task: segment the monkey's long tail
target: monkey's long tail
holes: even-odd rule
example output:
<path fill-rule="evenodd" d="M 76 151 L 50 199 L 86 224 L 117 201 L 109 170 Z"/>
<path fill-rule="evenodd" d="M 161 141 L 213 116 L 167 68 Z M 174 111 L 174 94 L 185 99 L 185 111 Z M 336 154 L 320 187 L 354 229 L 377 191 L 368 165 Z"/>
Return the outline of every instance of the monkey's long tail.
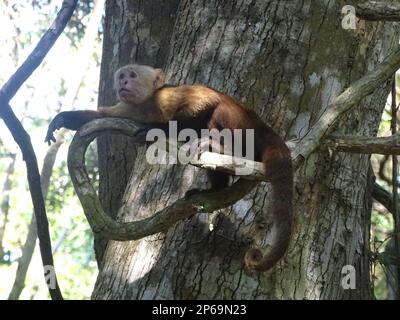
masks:
<path fill-rule="evenodd" d="M 293 193 L 293 169 L 290 151 L 282 140 L 277 141 L 272 145 L 265 147 L 262 160 L 264 164 L 266 174 L 268 179 L 271 183 L 272 189 L 272 222 L 273 238 L 271 246 L 264 257 L 260 250 L 256 248 L 252 248 L 246 252 L 245 261 L 248 267 L 256 271 L 266 271 L 274 266 L 285 254 L 289 245 L 291 237 L 293 224 L 293 209 L 292 205 Z M 266 230 L 260 229 L 262 233 Z"/>

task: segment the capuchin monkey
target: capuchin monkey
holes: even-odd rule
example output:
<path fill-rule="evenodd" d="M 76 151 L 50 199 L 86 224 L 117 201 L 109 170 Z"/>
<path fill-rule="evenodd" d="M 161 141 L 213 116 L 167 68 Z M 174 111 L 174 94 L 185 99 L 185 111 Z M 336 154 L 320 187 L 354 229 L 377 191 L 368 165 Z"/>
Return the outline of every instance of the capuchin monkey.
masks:
<path fill-rule="evenodd" d="M 187 128 L 198 129 L 254 129 L 254 160 L 263 162 L 267 180 L 271 182 L 272 188 L 272 216 L 271 220 L 276 228 L 276 234 L 268 254 L 264 257 L 258 248 L 252 248 L 245 253 L 245 264 L 251 269 L 257 271 L 266 271 L 275 265 L 283 256 L 288 248 L 292 232 L 293 218 L 292 200 L 293 196 L 293 170 L 290 152 L 283 139 L 261 120 L 255 112 L 246 108 L 232 98 L 211 88 L 201 85 L 190 85 L 170 86 L 165 84 L 165 76 L 162 70 L 142 65 L 133 64 L 121 67 L 115 74 L 114 85 L 119 102 L 115 106 L 107 107 L 101 107 L 96 111 L 85 110 L 61 112 L 50 123 L 45 141 L 49 143 L 55 140 L 52 132 L 63 127 L 73 130 L 78 130 L 81 126 L 94 119 L 109 117 L 127 118 L 144 124 L 162 127 L 171 120 L 177 121 L 179 129 Z M 207 172 L 213 190 L 227 187 L 229 182 L 228 174 L 211 170 Z M 265 227 L 262 232 L 266 232 Z"/>

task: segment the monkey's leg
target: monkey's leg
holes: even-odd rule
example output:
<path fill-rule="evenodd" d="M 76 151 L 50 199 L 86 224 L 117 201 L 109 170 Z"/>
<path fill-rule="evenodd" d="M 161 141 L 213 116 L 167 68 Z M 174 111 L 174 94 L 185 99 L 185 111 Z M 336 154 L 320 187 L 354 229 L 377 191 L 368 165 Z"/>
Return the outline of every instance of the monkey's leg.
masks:
<path fill-rule="evenodd" d="M 219 190 L 228 187 L 229 183 L 229 174 L 223 172 L 211 170 L 207 170 L 207 174 L 209 181 L 211 184 L 211 190 Z M 216 143 L 211 140 L 213 139 L 209 139 L 209 151 L 218 153 L 223 154 L 225 153 L 226 149 L 223 143 L 220 141 L 215 144 Z M 211 148 L 215 148 L 214 150 Z"/>
<path fill-rule="evenodd" d="M 207 175 L 209 180 L 211 184 L 211 190 L 219 190 L 228 187 L 229 183 L 229 174 L 223 172 L 210 170 L 207 170 Z"/>
<path fill-rule="evenodd" d="M 192 189 L 188 190 L 185 194 L 186 197 L 189 196 L 196 194 L 200 192 L 204 193 L 211 192 L 222 189 L 228 187 L 229 183 L 229 177 L 230 175 L 226 173 L 212 170 L 207 170 L 207 175 L 209 180 L 211 184 L 211 188 L 207 190 L 204 190 L 197 188 Z"/>
<path fill-rule="evenodd" d="M 223 189 L 229 186 L 229 181 L 230 175 L 221 171 L 207 170 L 207 174 L 209 181 L 211 184 L 211 188 L 208 190 L 203 190 L 204 193 L 204 191 L 208 191 L 212 192 L 214 191 Z M 186 192 L 186 196 L 197 193 L 202 190 L 196 189 L 192 189 Z M 222 144 L 221 143 L 219 152 L 223 153 L 224 148 Z"/>
<path fill-rule="evenodd" d="M 104 117 L 104 115 L 98 111 L 88 110 L 83 110 L 79 111 L 67 111 L 57 114 L 55 118 L 50 122 L 46 136 L 45 141 L 50 145 L 52 140 L 54 143 L 56 140 L 53 133 L 57 130 L 61 128 L 66 128 L 72 130 L 78 130 L 82 126 L 90 121 L 95 119 Z"/>

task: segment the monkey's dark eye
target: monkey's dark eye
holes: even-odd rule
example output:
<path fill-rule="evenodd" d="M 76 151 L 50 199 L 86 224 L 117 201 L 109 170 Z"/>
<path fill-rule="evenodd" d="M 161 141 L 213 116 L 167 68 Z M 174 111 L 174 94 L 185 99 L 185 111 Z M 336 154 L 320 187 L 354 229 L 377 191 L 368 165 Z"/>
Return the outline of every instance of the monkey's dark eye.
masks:
<path fill-rule="evenodd" d="M 124 78 L 124 74 L 122 73 L 119 74 L 119 79 L 122 80 Z"/>
<path fill-rule="evenodd" d="M 130 74 L 131 79 L 132 78 L 136 78 L 137 76 L 137 74 L 136 73 L 132 71 Z"/>

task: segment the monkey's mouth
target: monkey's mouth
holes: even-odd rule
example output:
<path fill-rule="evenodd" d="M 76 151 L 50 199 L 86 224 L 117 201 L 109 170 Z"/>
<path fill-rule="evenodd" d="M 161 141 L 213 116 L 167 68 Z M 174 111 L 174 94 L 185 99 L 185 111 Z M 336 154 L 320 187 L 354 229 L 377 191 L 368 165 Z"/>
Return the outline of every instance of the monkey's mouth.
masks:
<path fill-rule="evenodd" d="M 119 91 L 119 94 L 126 94 L 130 93 L 130 90 L 123 88 L 122 87 Z"/>

